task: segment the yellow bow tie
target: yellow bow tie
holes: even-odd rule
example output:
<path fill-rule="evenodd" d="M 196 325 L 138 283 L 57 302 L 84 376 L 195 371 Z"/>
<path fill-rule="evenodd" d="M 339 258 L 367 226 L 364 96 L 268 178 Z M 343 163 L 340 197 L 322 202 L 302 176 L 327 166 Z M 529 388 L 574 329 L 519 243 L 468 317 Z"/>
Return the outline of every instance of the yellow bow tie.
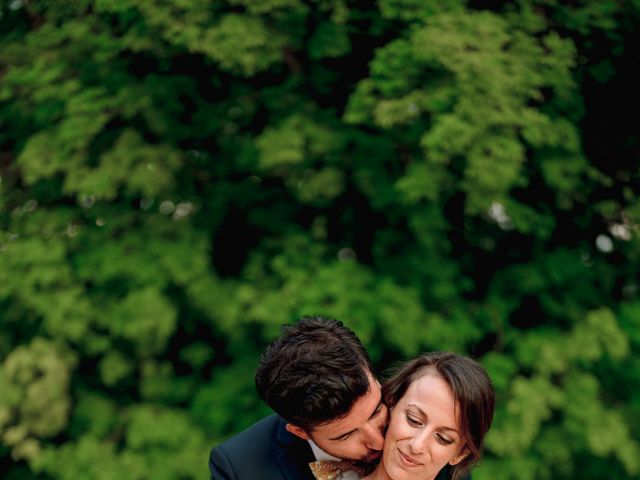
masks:
<path fill-rule="evenodd" d="M 314 476 L 318 480 L 334 480 L 342 473 L 346 471 L 353 470 L 360 476 L 364 475 L 364 469 L 350 462 L 343 460 L 338 461 L 324 460 L 311 462 L 310 461 L 309 466 Z"/>

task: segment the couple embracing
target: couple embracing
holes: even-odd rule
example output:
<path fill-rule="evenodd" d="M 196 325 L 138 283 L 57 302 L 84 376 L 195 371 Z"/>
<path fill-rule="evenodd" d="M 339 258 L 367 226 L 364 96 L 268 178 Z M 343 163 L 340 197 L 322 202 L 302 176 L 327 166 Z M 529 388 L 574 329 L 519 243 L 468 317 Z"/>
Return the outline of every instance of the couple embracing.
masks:
<path fill-rule="evenodd" d="M 368 354 L 356 335 L 339 321 L 316 317 L 305 317 L 292 326 L 284 326 L 282 335 L 263 351 L 255 380 L 259 395 L 275 412 L 212 450 L 209 462 L 212 480 L 325 480 L 438 480 L 463 478 L 478 461 L 484 438 L 492 422 L 495 402 L 493 388 L 485 369 L 470 358 L 444 352 L 425 353 L 403 364 L 382 386 L 374 376 Z"/>

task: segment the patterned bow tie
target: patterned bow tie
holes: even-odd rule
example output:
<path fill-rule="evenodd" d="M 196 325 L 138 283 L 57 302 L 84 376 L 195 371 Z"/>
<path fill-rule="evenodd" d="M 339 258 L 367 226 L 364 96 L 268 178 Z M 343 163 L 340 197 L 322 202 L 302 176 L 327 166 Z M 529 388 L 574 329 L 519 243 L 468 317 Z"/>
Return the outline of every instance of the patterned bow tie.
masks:
<path fill-rule="evenodd" d="M 342 473 L 346 471 L 353 470 L 360 476 L 364 476 L 365 472 L 365 469 L 350 462 L 344 460 L 338 461 L 323 460 L 319 461 L 310 462 L 309 466 L 314 476 L 318 480 L 334 480 Z"/>

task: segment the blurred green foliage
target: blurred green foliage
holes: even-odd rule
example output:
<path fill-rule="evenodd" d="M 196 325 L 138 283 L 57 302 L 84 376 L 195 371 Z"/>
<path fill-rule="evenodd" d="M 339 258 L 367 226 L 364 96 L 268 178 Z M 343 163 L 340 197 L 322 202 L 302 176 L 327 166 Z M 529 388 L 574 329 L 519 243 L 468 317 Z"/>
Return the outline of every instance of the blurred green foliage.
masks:
<path fill-rule="evenodd" d="M 11 0 L 0 4 L 0 474 L 6 479 L 193 479 L 206 477 L 208 448 L 267 413 L 253 390 L 253 374 L 261 348 L 278 334 L 280 325 L 314 312 L 336 317 L 358 332 L 380 370 L 421 351 L 448 349 L 478 357 L 489 370 L 498 391 L 498 412 L 476 480 L 639 478 L 640 472 L 640 188 L 639 137 L 630 107 L 638 104 L 637 38 L 640 2 L 532 0 L 508 1 L 381 0 L 376 3 L 345 0 L 173 0 Z"/>

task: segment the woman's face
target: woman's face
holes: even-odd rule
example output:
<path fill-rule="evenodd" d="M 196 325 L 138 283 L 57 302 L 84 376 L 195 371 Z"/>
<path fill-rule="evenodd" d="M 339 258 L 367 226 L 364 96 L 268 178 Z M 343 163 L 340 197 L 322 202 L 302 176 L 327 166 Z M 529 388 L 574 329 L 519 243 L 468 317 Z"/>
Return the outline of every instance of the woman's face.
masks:
<path fill-rule="evenodd" d="M 400 400 L 392 409 L 384 446 L 382 465 L 388 476 L 394 480 L 415 479 L 426 480 L 433 479 L 446 464 L 458 464 L 467 454 L 460 429 L 452 392 L 447 382 L 434 371 L 427 371 L 425 375 L 414 381 Z"/>

